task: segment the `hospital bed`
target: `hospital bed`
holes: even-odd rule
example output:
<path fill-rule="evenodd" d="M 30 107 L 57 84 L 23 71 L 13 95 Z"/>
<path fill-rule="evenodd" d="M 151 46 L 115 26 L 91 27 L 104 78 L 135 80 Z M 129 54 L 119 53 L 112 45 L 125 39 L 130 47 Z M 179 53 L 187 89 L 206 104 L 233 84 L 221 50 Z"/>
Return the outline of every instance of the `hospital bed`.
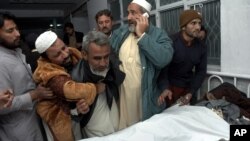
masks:
<path fill-rule="evenodd" d="M 213 111 L 205 107 L 197 106 L 179 106 L 175 105 L 167 109 L 161 113 L 155 115 L 149 119 L 138 123 L 130 127 L 115 133 L 102 137 L 97 137 L 80 140 L 81 141 L 210 141 L 229 140 L 229 124 L 225 121 Z"/>

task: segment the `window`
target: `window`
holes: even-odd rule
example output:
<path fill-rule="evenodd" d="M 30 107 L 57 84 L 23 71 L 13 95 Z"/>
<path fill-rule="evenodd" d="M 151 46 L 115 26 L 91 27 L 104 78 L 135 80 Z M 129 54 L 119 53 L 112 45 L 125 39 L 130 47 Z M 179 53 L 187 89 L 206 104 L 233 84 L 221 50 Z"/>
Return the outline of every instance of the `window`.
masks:
<path fill-rule="evenodd" d="M 220 48 L 221 44 L 220 27 L 220 1 L 218 0 L 213 0 L 215 1 L 210 1 L 202 3 L 201 3 L 191 6 L 191 8 L 201 12 L 203 17 L 203 24 L 207 30 L 208 31 L 206 40 L 206 44 L 208 49 L 208 64 L 219 65 L 220 65 L 220 56 L 221 52 Z"/>
<path fill-rule="evenodd" d="M 156 16 L 154 15 L 150 15 L 149 20 L 152 24 L 156 26 Z"/>
<path fill-rule="evenodd" d="M 112 14 L 114 22 L 115 21 L 120 20 L 120 12 L 121 14 L 120 7 L 119 0 L 113 0 L 111 1 L 110 2 L 110 10 Z"/>
<path fill-rule="evenodd" d="M 194 9 L 198 11 L 202 14 L 203 18 L 203 23 L 208 32 L 206 40 L 206 44 L 208 49 L 208 64 L 211 65 L 220 65 L 221 45 L 220 22 L 220 0 L 146 0 L 152 5 L 152 9 L 150 17 L 150 22 L 159 27 L 160 27 L 166 31 L 169 35 L 174 33 L 180 30 L 179 27 L 179 16 L 181 12 L 185 9 Z M 123 10 L 121 11 L 123 16 L 124 16 L 123 21 L 121 19 L 121 25 L 122 23 L 123 25 L 126 20 L 127 12 L 127 7 L 131 0 L 115 0 L 120 2 L 120 6 Z"/>
<path fill-rule="evenodd" d="M 151 10 L 155 10 L 156 8 L 156 4 L 155 0 L 147 0 L 151 5 L 152 6 Z"/>
<path fill-rule="evenodd" d="M 164 5 L 169 4 L 180 1 L 182 0 L 160 0 L 160 5 L 163 6 Z"/>
<path fill-rule="evenodd" d="M 180 27 L 179 29 L 179 16 L 181 12 L 182 12 L 184 8 L 182 7 L 178 7 L 176 8 L 170 9 L 160 12 L 161 24 L 162 25 L 161 28 L 162 28 L 170 35 L 175 33 L 179 31 Z"/>

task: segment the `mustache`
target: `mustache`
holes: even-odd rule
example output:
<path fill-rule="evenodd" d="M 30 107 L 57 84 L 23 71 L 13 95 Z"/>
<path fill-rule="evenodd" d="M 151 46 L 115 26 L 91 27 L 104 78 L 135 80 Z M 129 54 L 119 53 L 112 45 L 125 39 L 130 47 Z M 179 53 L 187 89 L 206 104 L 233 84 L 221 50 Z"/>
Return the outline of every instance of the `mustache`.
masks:
<path fill-rule="evenodd" d="M 70 54 L 68 57 L 63 60 L 63 62 L 64 64 L 69 63 L 71 63 L 71 59 Z"/>
<path fill-rule="evenodd" d="M 129 20 L 128 23 L 129 24 L 136 24 L 136 21 Z"/>
<path fill-rule="evenodd" d="M 18 37 L 13 41 L 18 42 L 22 41 L 21 40 L 21 39 L 22 38 Z"/>
<path fill-rule="evenodd" d="M 109 68 L 109 66 L 104 66 L 106 67 L 100 67 L 99 70 L 103 71 Z"/>
<path fill-rule="evenodd" d="M 106 27 L 103 27 L 102 30 L 110 30 Z"/>

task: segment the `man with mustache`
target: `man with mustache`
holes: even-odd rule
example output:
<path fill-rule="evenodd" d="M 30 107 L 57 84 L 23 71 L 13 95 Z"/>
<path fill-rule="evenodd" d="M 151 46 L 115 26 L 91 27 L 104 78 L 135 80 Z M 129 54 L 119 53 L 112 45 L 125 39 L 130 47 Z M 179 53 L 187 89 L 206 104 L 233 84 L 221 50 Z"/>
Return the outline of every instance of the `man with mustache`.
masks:
<path fill-rule="evenodd" d="M 81 138 L 80 134 L 77 134 L 77 127 L 74 131 L 75 135 L 74 137 L 72 130 L 71 113 L 72 109 L 77 107 L 78 113 L 85 113 L 89 111 L 88 106 L 93 103 L 97 93 L 103 92 L 105 88 L 105 85 L 101 83 L 96 84 L 88 83 L 78 83 L 72 80 L 69 73 L 72 69 L 75 64 L 82 58 L 81 53 L 76 49 L 71 47 L 67 47 L 61 39 L 57 37 L 55 33 L 51 31 L 45 31 L 44 33 L 40 34 L 35 43 L 36 49 L 42 56 L 38 59 L 38 65 L 33 75 L 34 80 L 38 83 L 50 88 L 53 92 L 55 94 L 55 98 L 50 100 L 41 100 L 37 105 L 37 111 L 39 115 L 48 125 L 51 130 L 54 140 L 63 141 L 71 141 L 76 140 Z"/>
<path fill-rule="evenodd" d="M 97 25 L 98 32 L 99 31 L 100 31 L 107 35 L 109 37 L 111 37 L 112 33 L 113 19 L 113 17 L 110 11 L 111 10 L 105 9 L 103 10 L 102 10 L 98 12 L 97 13 L 95 17 Z"/>
<path fill-rule="evenodd" d="M 207 49 L 199 38 L 199 34 L 201 27 L 202 18 L 201 14 L 194 10 L 186 10 L 181 13 L 180 18 L 179 24 L 180 24 L 181 31 L 171 36 L 173 41 L 174 55 L 172 60 L 170 64 L 163 69 L 159 77 L 159 86 L 163 92 L 159 98 L 159 103 L 161 104 L 166 100 L 168 105 L 175 103 L 179 97 L 182 104 L 189 104 L 191 99 L 191 104 L 194 104 L 196 99 L 196 92 L 200 87 L 206 75 L 207 67 Z"/>
<path fill-rule="evenodd" d="M 53 93 L 49 89 L 42 86 L 37 87 L 32 78 L 32 74 L 31 70 L 29 66 L 26 62 L 25 57 L 22 53 L 20 46 L 20 33 L 18 28 L 16 24 L 16 20 L 15 16 L 9 13 L 5 12 L 0 12 L 0 77 L 0 90 L 4 93 L 0 93 L 0 97 L 8 95 L 10 93 L 12 93 L 14 97 L 11 106 L 7 104 L 8 108 L 0 109 L 0 141 L 43 141 L 43 138 L 38 121 L 38 117 L 34 106 L 38 100 L 48 99 L 53 97 Z M 5 91 L 10 90 L 12 91 Z"/>
<path fill-rule="evenodd" d="M 173 52 L 172 42 L 165 31 L 152 25 L 149 21 L 147 16 L 142 16 L 150 13 L 151 5 L 145 0 L 133 0 L 128 6 L 127 10 L 128 12 L 128 25 L 123 26 L 116 30 L 114 32 L 111 38 L 112 47 L 114 48 L 115 53 L 119 54 L 119 58 L 122 62 L 120 69 L 126 74 L 126 78 L 120 88 L 120 129 L 127 127 L 140 121 L 147 119 L 153 115 L 162 111 L 164 106 L 157 104 L 157 100 L 160 94 L 160 92 L 157 86 L 157 78 L 160 72 L 160 69 L 167 65 L 171 60 Z"/>
<path fill-rule="evenodd" d="M 119 92 L 118 88 L 125 78 L 125 74 L 119 70 L 119 66 L 120 62 L 117 57 L 112 54 L 111 48 L 108 36 L 103 33 L 99 31 L 90 31 L 83 39 L 82 52 L 83 56 L 83 60 L 79 61 L 77 65 L 76 64 L 71 73 L 72 79 L 81 82 L 91 82 L 93 83 L 102 82 L 106 84 L 106 89 L 103 93 L 98 95 L 94 103 L 90 107 L 90 111 L 85 115 L 81 121 L 81 123 L 83 130 L 86 134 L 87 137 L 104 136 L 113 133 L 118 130 L 119 116 L 118 108 L 117 104 L 119 99 Z"/>

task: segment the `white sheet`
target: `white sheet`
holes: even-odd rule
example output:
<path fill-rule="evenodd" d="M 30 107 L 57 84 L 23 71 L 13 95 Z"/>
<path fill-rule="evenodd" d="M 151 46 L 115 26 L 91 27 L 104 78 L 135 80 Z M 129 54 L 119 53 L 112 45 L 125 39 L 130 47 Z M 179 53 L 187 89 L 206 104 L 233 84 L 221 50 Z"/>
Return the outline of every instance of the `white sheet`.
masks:
<path fill-rule="evenodd" d="M 103 137 L 98 137 L 80 140 L 83 141 L 217 141 L 223 138 L 224 139 L 229 140 L 229 124 L 209 109 L 205 107 L 195 106 L 182 106 L 180 107 L 172 107 L 164 111 L 160 114 L 155 115 L 149 119 L 143 122 L 138 123 L 128 128 L 113 134 Z"/>

